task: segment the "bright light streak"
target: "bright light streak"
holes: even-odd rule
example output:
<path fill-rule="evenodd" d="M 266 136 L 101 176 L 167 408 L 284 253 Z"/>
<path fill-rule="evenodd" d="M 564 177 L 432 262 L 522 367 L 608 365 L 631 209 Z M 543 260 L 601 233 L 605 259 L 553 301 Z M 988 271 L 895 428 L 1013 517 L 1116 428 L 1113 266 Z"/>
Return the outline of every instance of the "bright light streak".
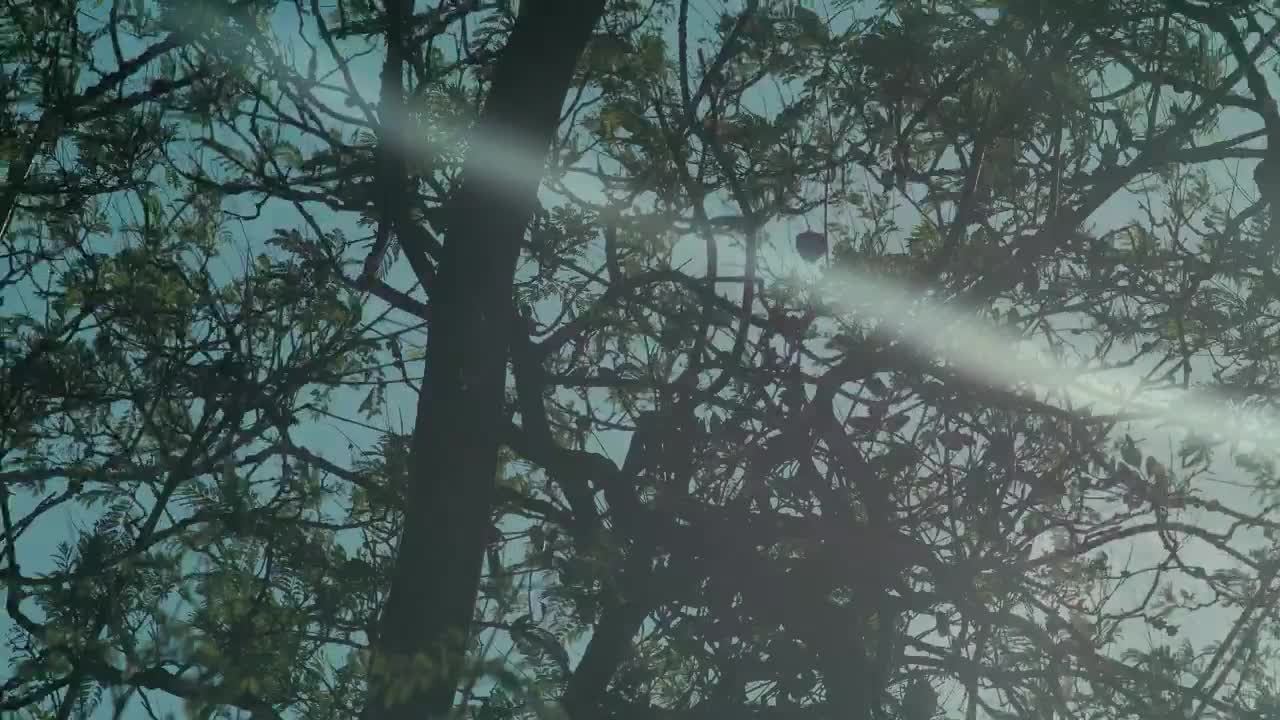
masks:
<path fill-rule="evenodd" d="M 389 136 L 385 138 L 396 151 L 410 157 L 444 153 L 476 164 L 483 178 L 501 188 L 511 184 L 526 185 L 528 180 L 542 178 L 546 169 L 547 147 L 535 147 L 499 129 L 451 123 L 438 117 L 423 120 L 408 113 L 386 119 L 381 130 Z M 184 12 L 184 31 L 198 37 L 207 46 L 227 54 L 228 58 L 252 70 L 259 66 L 250 59 L 255 47 L 252 36 L 242 32 L 222 32 L 222 25 L 229 21 L 225 8 L 206 2 L 197 2 Z M 379 69 L 376 65 L 348 58 L 344 61 L 354 87 L 338 81 L 339 90 L 313 89 L 314 97 L 322 102 L 331 100 L 334 106 L 349 105 L 347 94 L 354 92 L 360 95 L 365 106 L 372 106 L 374 113 L 385 111 L 378 107 Z M 318 77 L 330 79 L 338 74 L 339 64 L 334 58 L 321 55 L 315 71 Z"/>
<path fill-rule="evenodd" d="M 478 125 L 468 128 L 425 127 L 414 118 L 404 118 L 399 122 L 392 122 L 384 126 L 384 132 L 390 130 L 388 140 L 397 151 L 410 155 L 427 154 L 432 146 L 440 151 L 455 154 L 469 163 L 475 163 L 475 168 L 485 180 L 497 186 L 494 190 L 501 191 L 510 186 L 525 186 L 531 180 L 541 179 L 546 171 L 547 149 L 534 147 L 512 135 Z M 450 136 L 448 141 L 431 140 L 427 133 L 446 133 Z"/>
<path fill-rule="evenodd" d="M 901 341 L 925 357 L 942 358 L 957 371 L 980 383 L 1009 388 L 1029 386 L 1044 391 L 1054 391 L 1075 405 L 1088 403 L 1094 412 L 1124 414 L 1181 427 L 1201 435 L 1238 443 L 1243 447 L 1270 447 L 1280 435 L 1280 417 L 1272 412 L 1246 410 L 1204 393 L 1181 392 L 1139 395 L 1140 374 L 1116 368 L 1103 374 L 1070 369 L 1055 362 L 1046 352 L 980 318 L 930 299 L 926 292 L 862 273 L 831 269 L 818 288 L 841 311 L 878 323 L 880 332 L 895 332 Z M 483 128 L 434 128 L 450 138 L 435 141 L 416 119 L 406 117 L 385 126 L 395 134 L 390 140 L 403 154 L 425 154 L 432 146 L 449 153 L 462 152 L 497 189 L 533 177 L 542 178 L 546 168 L 545 148 L 532 148 L 507 134 Z M 457 142 L 465 137 L 465 148 Z"/>
<path fill-rule="evenodd" d="M 1056 391 L 1076 404 L 1090 403 L 1094 414 L 1115 413 L 1144 418 L 1189 430 L 1201 436 L 1240 444 L 1243 451 L 1272 447 L 1280 437 L 1280 417 L 1273 412 L 1245 409 L 1202 392 L 1167 391 L 1142 397 L 1136 392 L 1143 378 L 1135 371 L 1122 369 L 1106 370 L 1105 379 L 1096 372 L 1075 370 L 1056 363 L 1046 352 L 974 315 L 939 303 L 923 291 L 862 273 L 831 269 L 816 289 L 838 310 L 875 324 L 877 331 L 890 333 L 920 356 L 943 359 L 957 371 L 977 382 L 1011 389 L 1019 386 Z"/>

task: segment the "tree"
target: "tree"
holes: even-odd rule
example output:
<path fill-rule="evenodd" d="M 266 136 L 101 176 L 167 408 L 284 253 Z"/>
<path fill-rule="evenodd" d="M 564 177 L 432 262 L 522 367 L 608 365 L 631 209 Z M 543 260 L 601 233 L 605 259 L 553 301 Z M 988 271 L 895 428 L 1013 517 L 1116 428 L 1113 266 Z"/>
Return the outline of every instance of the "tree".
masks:
<path fill-rule="evenodd" d="M 376 685 L 364 718 L 406 718 L 445 713 L 451 708 L 476 599 L 497 484 L 499 436 L 496 431 L 502 421 L 509 337 L 517 324 L 511 297 L 520 245 L 534 211 L 541 172 L 519 171 L 508 177 L 494 177 L 491 156 L 472 148 L 463 166 L 456 193 L 444 204 L 444 239 L 431 277 L 418 276 L 430 293 L 426 309 L 429 325 L 424 378 L 409 459 L 411 470 L 425 477 L 411 478 L 400 545 L 387 602 L 373 648 L 401 661 L 387 666 L 388 686 L 400 684 L 413 659 L 425 655 L 446 666 L 428 673 L 432 685 L 398 702 L 396 691 Z M 520 152 L 539 161 L 554 138 L 577 62 L 603 9 L 604 0 L 532 0 L 521 12 L 493 69 L 492 80 L 473 133 L 478 139 L 502 138 Z M 397 114 L 401 57 L 393 50 L 383 71 L 383 117 Z M 400 17 L 388 17 L 388 48 L 408 41 L 395 36 L 412 12 L 412 3 L 400 2 Z M 401 171 L 378 180 L 387 196 L 408 177 Z M 419 555 L 417 548 L 447 548 L 451 550 Z M 417 48 L 405 46 L 404 55 L 417 54 Z"/>
<path fill-rule="evenodd" d="M 217 194 L 165 178 L 166 156 L 182 138 L 172 117 L 237 99 L 245 79 L 197 50 L 200 40 L 172 17 L 114 7 L 106 24 L 67 27 L 79 8 L 73 3 L 18 3 L 5 9 L 8 178 L 3 192 L 6 306 L 2 437 L 6 601 L 14 666 L 1 694 L 6 711 L 48 712 L 50 717 L 88 716 L 110 689 L 119 708 L 142 689 L 161 690 L 201 708 L 231 702 L 262 711 L 278 700 L 293 664 L 309 660 L 305 636 L 260 632 L 296 619 L 311 601 L 271 595 L 251 579 L 257 563 L 268 562 L 277 581 L 302 588 L 333 555 L 333 526 L 305 517 L 328 488 L 288 444 L 288 434 L 305 408 L 319 409 L 324 396 L 300 397 L 304 389 L 338 385 L 372 356 L 373 344 L 359 333 L 360 309 L 320 264 L 249 256 L 243 274 L 228 278 L 216 261 L 235 249 Z M 29 572 L 31 557 L 18 544 L 41 534 L 41 523 L 70 505 L 91 513 L 53 553 L 50 572 Z M 186 618 L 172 617 L 172 596 L 199 592 Z M 168 662 L 174 651 L 202 665 L 196 680 Z M 314 252 L 340 253 L 339 243 L 316 242 Z M 272 476 L 272 494 L 258 496 L 264 471 Z M 90 48 L 110 46 L 105 69 Z M 226 13 L 248 12 L 248 6 L 231 4 Z M 206 27 L 210 36 L 233 25 Z"/>
<path fill-rule="evenodd" d="M 72 161 L 37 148 L 26 183 L 5 185 L 21 212 L 4 238 L 47 290 L 52 321 L 25 318 L 24 351 L 6 363 L 5 487 L 31 510 L 5 514 L 6 598 L 24 671 L 5 684 L 4 708 L 70 715 L 103 691 L 174 693 L 202 712 L 326 717 L 449 706 L 484 718 L 530 716 L 554 700 L 573 718 L 1050 716 L 1234 716 L 1269 713 L 1273 578 L 1270 459 L 1240 446 L 1249 429 L 1205 417 L 1213 391 L 1264 404 L 1274 384 L 1266 172 L 1240 186 L 1209 163 L 1258 158 L 1272 112 L 1259 65 L 1279 28 L 1263 4 L 1009 2 L 990 9 L 949 2 L 738 3 L 711 17 L 699 5 L 673 0 L 560 18 L 577 41 L 546 42 L 560 6 L 240 6 L 152 58 L 179 57 L 159 82 L 138 76 L 154 126 L 127 115 L 128 84 L 97 99 L 108 139 L 138 126 L 187 128 L 99 154 L 111 160 L 148 157 L 171 175 L 104 173 L 85 150 Z M 86 195 L 131 193 L 144 177 L 152 184 L 139 242 L 72 264 L 36 243 L 63 216 L 88 237 L 125 237 L 88 222 Z M 350 386 L 366 391 L 370 425 L 408 400 L 423 404 L 413 428 L 377 427 L 378 445 L 347 461 L 319 449 L 307 408 L 355 421 Z M 51 507 L 114 500 L 50 574 L 19 570 L 17 550 Z M 1069 366 L 1137 387 L 1132 397 L 1024 371 L 1009 349 L 943 343 L 950 323 L 977 344 L 975 325 L 1002 327 Z M 228 279 L 207 259 L 234 241 L 208 232 L 250 196 L 245 234 L 272 241 L 271 255 Z M 93 44 L 43 5 L 32 5 L 11 52 L 37 57 Z M 827 236 L 831 263 L 801 271 L 789 239 L 801 224 Z M 1225 448 L 1262 503 L 1214 490 Z M 565 74 L 585 42 L 573 76 L 513 87 L 511 64 Z M 131 23 L 148 24 L 119 7 L 97 32 L 104 48 Z M 272 37 L 272 24 L 308 29 L 292 47 Z M 1176 454 L 1150 419 L 1181 423 Z M 185 593 L 193 614 L 180 620 L 161 608 Z M 501 115 L 542 127 L 543 135 L 510 133 Z M 467 638 L 468 664 L 443 663 L 458 638 Z M 329 390 L 336 405 L 301 401 L 302 390 Z M 78 140 L 67 120 L 43 125 Z M 1226 632 L 1196 636 L 1211 617 Z"/>

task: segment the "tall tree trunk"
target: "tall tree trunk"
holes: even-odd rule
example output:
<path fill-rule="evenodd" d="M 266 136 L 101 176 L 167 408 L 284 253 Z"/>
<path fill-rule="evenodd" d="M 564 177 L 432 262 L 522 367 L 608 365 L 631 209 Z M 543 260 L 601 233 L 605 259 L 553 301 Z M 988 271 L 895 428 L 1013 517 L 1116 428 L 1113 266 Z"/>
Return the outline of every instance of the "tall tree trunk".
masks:
<path fill-rule="evenodd" d="M 527 0 L 500 59 L 465 162 L 459 189 L 446 211 L 444 248 L 430 292 L 426 374 L 420 396 L 410 456 L 411 484 L 390 592 L 373 645 L 375 657 L 363 719 L 416 720 L 443 715 L 452 705 L 477 593 L 494 496 L 510 333 L 516 331 L 511 310 L 513 281 L 521 238 L 534 211 L 544 157 L 557 131 L 562 108 L 578 60 L 603 10 L 605 0 Z"/>

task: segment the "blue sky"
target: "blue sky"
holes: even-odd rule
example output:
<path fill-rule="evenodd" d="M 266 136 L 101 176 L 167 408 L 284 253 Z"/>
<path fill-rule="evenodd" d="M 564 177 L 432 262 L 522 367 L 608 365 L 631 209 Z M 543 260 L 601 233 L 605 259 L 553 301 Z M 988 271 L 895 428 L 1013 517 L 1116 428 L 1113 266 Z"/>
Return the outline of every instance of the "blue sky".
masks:
<path fill-rule="evenodd" d="M 371 448 L 378 435 L 375 431 L 336 421 L 315 421 L 307 424 L 299 436 L 303 444 L 345 466 L 350 461 L 349 442 L 360 448 Z M 74 527 L 86 519 L 69 515 L 50 517 L 26 537 L 19 550 L 24 571 L 28 573 L 49 569 L 48 559 L 54 547 L 71 536 Z M 293 209 L 281 203 L 269 204 L 262 218 L 236 229 L 237 241 L 256 247 L 276 227 L 297 227 L 301 225 Z M 803 221 L 792 220 L 767 227 L 765 233 L 772 241 L 764 262 L 773 267 L 797 265 L 789 251 L 790 238 L 804 225 Z M 1137 196 L 1117 196 L 1092 218 L 1095 228 L 1102 229 L 1121 225 L 1133 219 L 1137 210 Z M 389 395 L 388 422 L 398 430 L 400 416 L 411 426 L 416 400 L 406 388 L 395 388 Z M 354 66 L 356 80 L 368 100 L 376 101 L 379 54 L 375 53 Z M 17 288 L 6 291 L 4 309 L 9 312 L 24 306 L 37 313 L 39 309 L 30 293 Z M 1214 639 L 1221 635 L 1225 624 L 1206 621 L 1186 630 L 1198 643 Z M 1251 119 L 1234 114 L 1222 127 L 1222 136 L 1228 136 L 1254 129 L 1258 124 Z M 282 38 L 297 34 L 296 22 L 286 8 L 276 20 L 274 29 Z M 387 279 L 395 287 L 406 288 L 413 284 L 406 263 L 398 262 Z M 599 435 L 603 442 L 598 448 L 614 458 L 620 457 L 625 446 L 619 435 Z M 322 220 L 354 236 L 361 234 L 351 215 L 326 217 Z M 741 252 L 722 246 L 722 272 L 729 273 L 734 264 L 741 268 Z M 340 415 L 343 407 L 354 417 L 354 409 L 362 398 L 352 391 L 334 406 Z M 916 220 L 913 210 L 901 209 L 898 224 L 908 229 Z M 700 267 L 701 255 L 691 244 L 687 249 L 692 271 Z M 1222 491 L 1235 502 L 1246 502 L 1243 491 Z M 590 186 L 578 185 L 573 190 L 589 196 L 598 196 Z M 1134 552 L 1160 552 L 1158 547 L 1143 547 L 1139 542 Z M 1221 167 L 1213 172 L 1223 178 L 1233 168 Z M 1219 469 L 1229 479 L 1235 472 L 1224 466 Z M 371 302 L 370 313 L 381 310 L 377 300 Z M 1251 162 L 1244 162 L 1244 177 L 1248 177 Z M 25 506 L 18 501 L 14 513 L 21 514 Z M 821 222 L 816 215 L 808 221 L 815 225 Z M 126 717 L 144 717 L 140 712 Z M 544 319 L 549 312 L 539 312 Z"/>
<path fill-rule="evenodd" d="M 93 516 L 68 510 L 50 514 L 31 528 L 18 546 L 19 562 L 25 574 L 36 574 L 53 570 L 51 557 L 58 544 L 75 537 L 76 531 L 92 522 Z M 358 425 L 330 420 L 306 422 L 297 435 L 303 445 L 343 466 L 349 466 L 353 455 L 375 446 L 379 433 Z M 278 227 L 301 227 L 300 219 L 291 207 L 275 201 L 256 221 L 230 224 L 237 244 L 252 252 L 270 251 L 262 242 Z M 4 312 L 24 312 L 39 317 L 44 308 L 30 285 L 3 289 Z M 400 416 L 411 428 L 415 401 L 406 390 L 396 389 L 388 397 L 387 426 L 398 430 Z M 337 416 L 359 417 L 355 410 L 364 395 L 343 389 L 332 406 Z M 375 102 L 377 95 L 377 68 L 369 62 L 355 64 L 357 80 Z M 321 219 L 327 227 L 341 229 L 351 238 L 367 232 L 356 227 L 355 216 L 331 214 Z M 182 714 L 180 703 L 160 693 L 150 693 L 155 711 Z M 287 13 L 279 13 L 272 29 L 282 37 L 289 37 L 297 32 Z M 38 498 L 17 496 L 12 504 L 14 517 L 18 519 L 35 506 Z M 400 262 L 388 280 L 399 287 L 408 288 L 407 268 Z M 227 278 L 238 275 L 239 260 L 234 249 L 224 258 Z M 105 42 L 95 49 L 104 66 L 112 67 L 111 52 Z M 140 44 L 124 36 L 122 46 L 126 58 L 141 50 Z M 246 199 L 232 199 L 227 202 L 228 209 L 246 211 L 250 209 Z M 126 718 L 145 718 L 145 712 L 136 703 Z M 86 4 L 86 14 L 106 15 L 107 7 L 90 7 Z M 0 619 L 0 632 L 8 634 L 10 623 L 7 617 Z M 109 717 L 109 707 L 102 707 L 96 716 Z M 370 316 L 380 309 L 370 308 Z"/>

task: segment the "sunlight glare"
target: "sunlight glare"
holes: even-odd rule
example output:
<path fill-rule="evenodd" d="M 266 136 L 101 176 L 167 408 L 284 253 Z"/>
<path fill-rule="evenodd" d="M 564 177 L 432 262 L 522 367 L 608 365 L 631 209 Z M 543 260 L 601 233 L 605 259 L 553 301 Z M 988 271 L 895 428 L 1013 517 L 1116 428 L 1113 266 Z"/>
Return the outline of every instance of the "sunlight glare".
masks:
<path fill-rule="evenodd" d="M 854 271 L 832 268 L 815 289 L 838 310 L 864 320 L 878 333 L 887 333 L 919 355 L 943 361 L 974 382 L 1007 389 L 1032 387 L 1040 393 L 1052 392 L 1070 402 L 1063 409 L 1079 413 L 1078 405 L 1088 405 L 1091 414 L 1116 414 L 1135 421 L 1149 421 L 1183 428 L 1203 437 L 1237 444 L 1241 451 L 1267 450 L 1280 434 L 1280 419 L 1274 412 L 1245 408 L 1199 390 L 1163 390 L 1138 396 L 1143 377 L 1135 370 L 1120 368 L 1100 372 L 1091 368 L 1074 370 L 1055 361 L 1047 351 L 970 313 L 964 313 L 931 300 L 927 292 Z"/>

